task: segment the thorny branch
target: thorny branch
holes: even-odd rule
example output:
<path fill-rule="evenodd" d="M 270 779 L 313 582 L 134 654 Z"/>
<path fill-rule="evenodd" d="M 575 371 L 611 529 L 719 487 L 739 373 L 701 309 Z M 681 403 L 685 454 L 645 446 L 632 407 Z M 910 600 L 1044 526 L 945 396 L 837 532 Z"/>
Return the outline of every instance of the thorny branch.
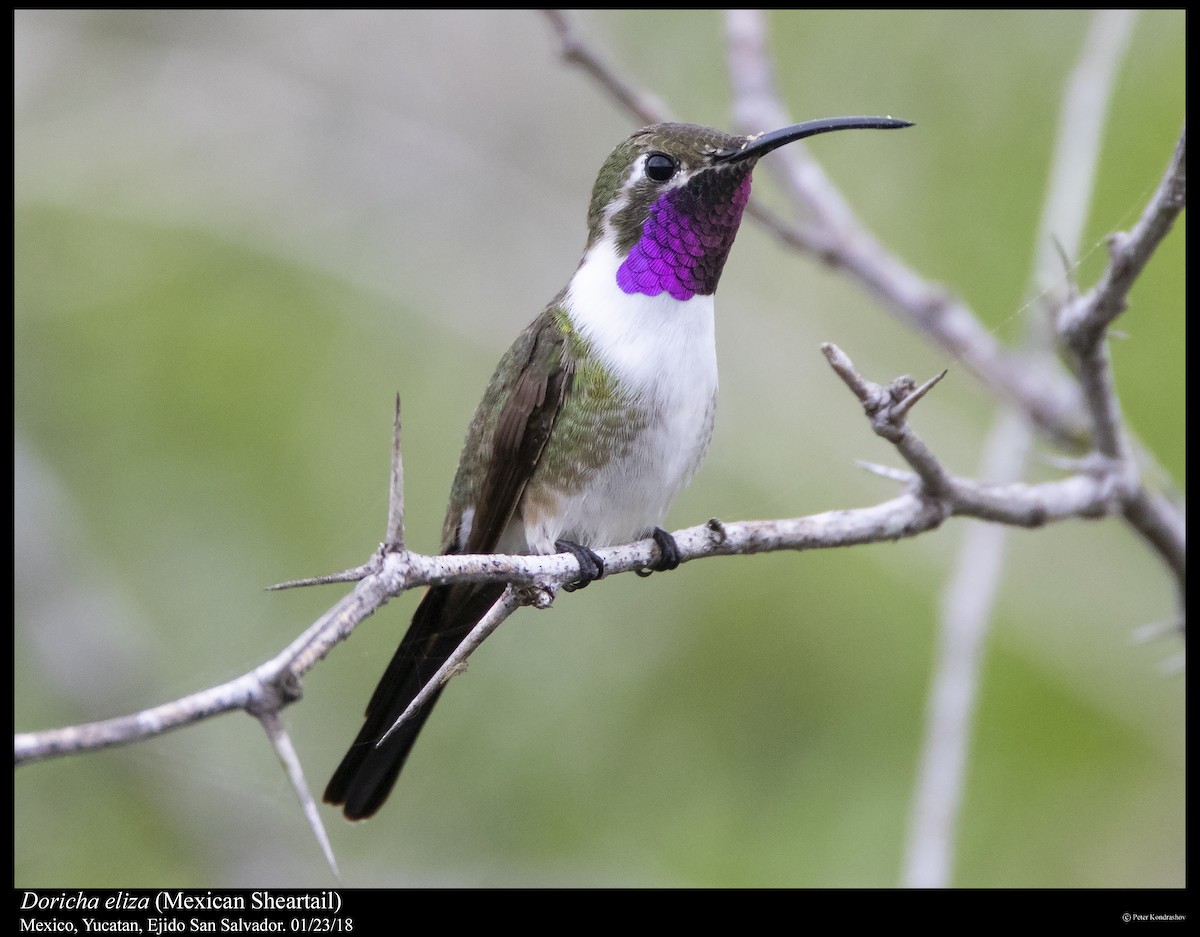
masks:
<path fill-rule="evenodd" d="M 843 351 L 829 344 L 822 349 L 842 380 L 858 395 L 876 432 L 893 443 L 913 469 L 906 493 L 874 506 L 786 519 L 722 523 L 716 520 L 673 532 L 682 563 L 709 557 L 791 550 L 802 551 L 898 540 L 937 528 L 950 516 L 966 516 L 1029 528 L 1064 519 L 1101 517 L 1113 512 L 1118 480 L 1104 470 L 1086 471 L 1055 482 L 993 486 L 949 475 L 907 423 L 912 407 L 941 376 L 919 387 L 909 379 L 899 379 L 886 388 L 863 380 Z M 365 565 L 335 576 L 285 583 L 281 587 L 357 578 L 357 586 L 276 657 L 235 680 L 130 716 L 75 727 L 19 734 L 15 738 L 15 763 L 19 764 L 141 740 L 238 708 L 256 714 L 276 711 L 299 698 L 301 678 L 361 622 L 401 593 L 421 586 L 463 581 L 500 581 L 514 585 L 501 601 L 512 611 L 520 604 L 549 605 L 561 585 L 579 576 L 578 560 L 572 555 L 427 555 L 383 546 Z M 608 576 L 640 570 L 652 563 L 658 549 L 652 538 L 598 550 Z M 396 464 L 391 477 L 403 477 Z"/>
<path fill-rule="evenodd" d="M 781 150 L 784 183 L 812 218 L 803 226 L 790 225 L 753 203 L 749 213 L 790 245 L 844 271 L 1024 413 L 1049 439 L 1071 448 L 1090 438 L 1093 452 L 1071 476 L 1049 483 L 992 485 L 952 476 L 907 423 L 914 407 L 945 375 L 919 385 L 905 377 L 882 386 L 864 379 L 836 345 L 821 348 L 832 367 L 863 404 L 873 430 L 894 446 L 912 472 L 884 471 L 907 486 L 902 494 L 875 506 L 788 519 L 723 523 L 717 520 L 673 532 L 682 563 L 713 556 L 848 546 L 917 536 L 956 515 L 1027 528 L 1061 520 L 1121 515 L 1161 554 L 1182 585 L 1185 565 L 1185 527 L 1181 510 L 1163 496 L 1143 488 L 1126 446 L 1105 346 L 1107 328 L 1124 308 L 1128 290 L 1185 205 L 1185 134 L 1160 186 L 1133 232 L 1111 237 L 1111 265 L 1093 290 L 1058 312 L 1058 335 L 1079 361 L 1080 384 L 1002 348 L 971 312 L 942 287 L 922 279 L 881 248 L 800 145 Z M 332 866 L 332 856 L 278 713 L 299 698 L 302 676 L 376 610 L 408 589 L 457 581 L 506 581 L 511 586 L 479 628 L 491 629 L 522 604 L 549 606 L 561 585 L 579 575 L 574 556 L 429 556 L 404 549 L 402 480 L 397 399 L 387 540 L 365 564 L 342 573 L 280 586 L 356 580 L 357 586 L 275 658 L 224 684 L 128 716 L 77 726 L 14 735 L 15 765 L 137 741 L 237 709 L 259 718 L 285 764 Z M 739 122 L 750 131 L 789 123 L 772 89 L 760 18 L 730 15 L 730 62 Z M 560 11 L 546 11 L 565 60 L 583 68 L 640 122 L 665 118 L 663 105 L 620 80 L 572 30 Z M 609 576 L 641 569 L 653 560 L 657 546 L 647 540 L 599 550 Z M 426 691 L 449 679 L 489 631 L 477 629 Z"/>

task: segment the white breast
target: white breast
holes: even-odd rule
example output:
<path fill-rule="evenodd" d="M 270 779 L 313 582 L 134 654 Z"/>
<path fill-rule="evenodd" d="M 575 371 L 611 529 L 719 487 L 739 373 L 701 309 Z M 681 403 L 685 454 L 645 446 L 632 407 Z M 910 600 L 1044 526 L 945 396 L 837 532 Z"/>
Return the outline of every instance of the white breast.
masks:
<path fill-rule="evenodd" d="M 602 242 L 592 247 L 574 278 L 563 302 L 574 324 L 603 364 L 653 416 L 631 453 L 597 474 L 583 491 L 570 498 L 553 521 L 546 519 L 524 533 L 531 550 L 546 551 L 560 538 L 596 547 L 634 540 L 663 524 L 672 499 L 685 487 L 701 463 L 711 437 L 715 411 L 717 376 L 713 296 L 697 296 L 682 302 L 664 293 L 656 297 L 626 294 L 617 285 L 615 276 L 619 261 L 611 247 Z"/>

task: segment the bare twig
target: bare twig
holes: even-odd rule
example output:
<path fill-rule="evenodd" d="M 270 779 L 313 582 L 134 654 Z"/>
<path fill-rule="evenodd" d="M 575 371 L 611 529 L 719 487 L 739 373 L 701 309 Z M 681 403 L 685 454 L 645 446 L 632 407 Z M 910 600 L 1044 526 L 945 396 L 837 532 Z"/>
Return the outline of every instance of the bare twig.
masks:
<path fill-rule="evenodd" d="M 1006 555 L 1007 529 L 998 525 L 977 525 L 967 529 L 941 603 L 938 645 L 926 714 L 925 731 L 911 811 L 901 882 L 908 887 L 946 887 L 951 883 L 956 832 L 986 637 Z M 1132 27 L 1131 13 L 1098 13 L 1076 66 L 1069 77 L 1061 104 L 1059 127 L 1036 246 L 1032 284 L 1043 303 L 1059 304 L 1068 298 L 1051 284 L 1064 282 L 1055 275 L 1055 262 L 1077 254 L 1087 213 L 1113 78 Z M 982 477 L 1004 483 L 1024 476 L 1033 440 L 1030 424 L 1013 410 L 1003 406 L 987 439 L 981 471 Z M 1030 319 L 1026 344 L 1030 359 L 1048 367 L 1052 348 L 1047 316 Z M 1112 471 L 1111 460 L 1091 465 Z"/>
<path fill-rule="evenodd" d="M 1128 234 L 1116 233 L 1109 238 L 1110 264 L 1093 290 L 1062 310 L 1059 317 L 1058 328 L 1064 342 L 1078 352 L 1099 341 L 1104 331 L 1125 308 L 1129 290 L 1158 246 L 1171 229 L 1186 203 L 1186 126 L 1182 131 L 1162 180 L 1136 225 Z"/>
<path fill-rule="evenodd" d="M 370 572 L 372 564 L 365 564 L 334 573 L 286 581 L 266 587 L 268 591 L 281 591 L 287 589 L 343 582 L 355 582 L 360 580 Z"/>
<path fill-rule="evenodd" d="M 326 831 L 320 817 L 317 805 L 307 785 L 300 760 L 277 710 L 270 710 L 256 714 L 280 760 L 296 794 L 309 825 L 334 875 L 340 877 L 338 866 Z"/>
<path fill-rule="evenodd" d="M 919 387 L 908 377 L 899 378 L 886 388 L 865 380 L 858 374 L 848 356 L 835 345 L 826 342 L 820 348 L 835 371 L 860 400 L 876 434 L 892 443 L 913 469 L 922 482 L 924 491 L 935 497 L 945 494 L 951 487 L 949 477 L 919 437 L 908 428 L 905 418 L 913 406 L 944 378 L 947 372 L 942 372 Z"/>
<path fill-rule="evenodd" d="M 1120 405 L 1112 375 L 1106 340 L 1107 327 L 1125 307 L 1129 288 L 1182 210 L 1186 201 L 1186 127 L 1180 138 L 1161 182 L 1134 229 L 1128 235 L 1116 234 L 1110 240 L 1111 262 L 1094 289 L 1063 311 L 1057 322 L 1063 345 L 1076 355 L 1084 396 L 1093 419 L 1096 450 L 1122 463 L 1130 477 L 1130 493 L 1124 504 L 1124 518 L 1154 548 L 1176 576 L 1181 610 L 1184 604 L 1186 568 L 1186 523 L 1180 508 L 1158 492 L 1151 492 L 1138 482 L 1143 455 L 1131 446 L 1120 416 Z"/>
<path fill-rule="evenodd" d="M 468 658 L 495 629 L 524 603 L 514 588 L 510 585 L 472 629 L 413 699 L 392 725 L 376 744 L 381 746 L 393 732 L 411 718 L 450 678 L 464 669 Z M 554 597 L 547 593 L 546 606 Z"/>
<path fill-rule="evenodd" d="M 390 551 L 402 551 L 404 547 L 404 515 L 403 464 L 401 450 L 401 403 L 399 393 L 395 398 L 393 436 L 387 529 L 383 548 Z"/>
<path fill-rule="evenodd" d="M 574 33 L 562 11 L 550 9 L 543 11 L 558 37 L 564 61 L 581 67 L 617 101 L 643 124 L 650 124 L 671 119 L 664 105 L 656 96 L 644 92 L 639 92 L 626 82 L 613 70 L 603 63 L 599 56 Z"/>
<path fill-rule="evenodd" d="M 16 765 L 144 739 L 234 710 L 245 710 L 260 718 L 263 712 L 277 712 L 300 697 L 300 678 L 360 623 L 393 598 L 412 588 L 454 582 L 507 582 L 515 586 L 501 611 L 507 616 L 509 601 L 545 607 L 560 585 L 578 577 L 580 564 L 574 555 L 427 555 L 379 550 L 360 570 L 365 571 L 358 585 L 277 656 L 235 680 L 132 715 L 85 725 L 16 735 L 13 744 Z M 1072 518 L 1101 516 L 1110 510 L 1113 488 L 1108 476 L 1092 471 L 1055 482 L 997 488 L 949 476 L 911 431 L 894 434 L 898 450 L 921 466 L 918 475 L 940 481 L 868 508 L 832 511 L 797 518 L 726 523 L 715 521 L 673 532 L 682 563 L 713 556 L 824 549 L 908 538 L 935 528 L 952 516 L 971 516 L 1025 527 Z M 607 577 L 643 569 L 654 560 L 658 547 L 652 538 L 596 551 L 604 562 Z M 871 388 L 841 351 L 831 347 L 827 352 L 848 385 Z M 901 405 L 914 392 L 912 388 L 894 402 Z"/>

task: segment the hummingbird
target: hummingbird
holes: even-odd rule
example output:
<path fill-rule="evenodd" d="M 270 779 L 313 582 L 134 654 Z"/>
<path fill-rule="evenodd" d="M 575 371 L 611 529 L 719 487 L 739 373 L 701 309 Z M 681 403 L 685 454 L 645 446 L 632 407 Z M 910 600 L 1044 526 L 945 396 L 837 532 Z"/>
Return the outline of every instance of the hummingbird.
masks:
<path fill-rule="evenodd" d="M 671 503 L 700 467 L 713 431 L 718 386 L 713 297 L 750 195 L 752 171 L 760 158 L 783 145 L 821 133 L 849 129 L 893 129 L 912 125 L 889 117 L 839 117 L 805 122 L 749 137 L 686 123 L 658 123 L 638 130 L 613 150 L 596 176 L 587 216 L 588 236 L 582 259 L 570 280 L 503 355 L 470 422 L 446 511 L 441 553 L 573 554 L 579 562 L 580 577 L 563 588 L 581 588 L 605 573 L 595 549 L 653 536 L 659 556 L 644 573 L 678 567 L 678 547 L 661 526 Z M 354 821 L 372 816 L 384 804 L 441 690 L 418 712 L 379 743 L 412 699 L 505 590 L 504 583 L 457 583 L 430 587 L 368 704 L 364 723 L 326 788 L 323 799 Z"/>

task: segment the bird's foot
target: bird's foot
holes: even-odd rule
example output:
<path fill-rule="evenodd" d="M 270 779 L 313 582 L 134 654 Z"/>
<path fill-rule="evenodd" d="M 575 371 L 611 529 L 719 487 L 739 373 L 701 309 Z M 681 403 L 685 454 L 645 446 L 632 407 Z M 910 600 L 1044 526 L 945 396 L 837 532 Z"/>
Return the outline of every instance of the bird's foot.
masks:
<path fill-rule="evenodd" d="M 650 534 L 659 548 L 659 558 L 654 562 L 636 571 L 639 576 L 646 577 L 657 571 L 668 571 L 677 568 L 680 564 L 680 558 L 678 546 L 672 535 L 656 526 Z"/>
<path fill-rule="evenodd" d="M 572 554 L 580 565 L 580 575 L 578 579 L 565 583 L 562 588 L 567 592 L 571 592 L 584 588 L 593 581 L 603 577 L 605 573 L 604 561 L 594 552 L 585 546 L 566 540 L 555 541 L 555 547 L 559 552 Z"/>

